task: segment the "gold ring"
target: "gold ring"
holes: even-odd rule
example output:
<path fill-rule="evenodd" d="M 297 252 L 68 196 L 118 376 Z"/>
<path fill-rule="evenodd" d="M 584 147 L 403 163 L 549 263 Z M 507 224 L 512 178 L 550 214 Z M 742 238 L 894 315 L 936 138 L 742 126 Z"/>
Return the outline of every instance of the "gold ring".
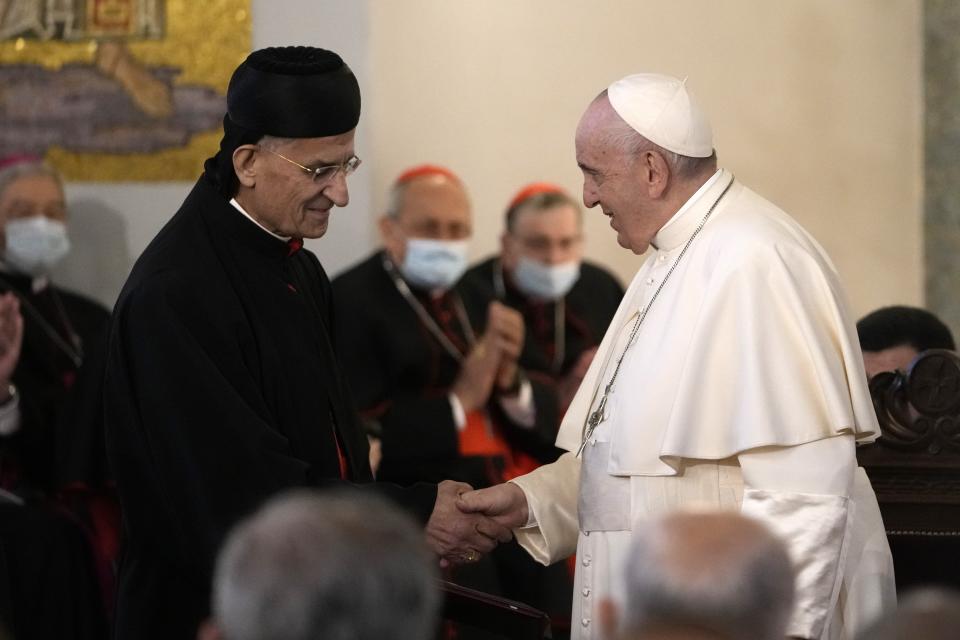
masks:
<path fill-rule="evenodd" d="M 468 562 L 475 562 L 479 560 L 479 556 L 478 551 L 470 549 L 465 556 L 465 560 Z"/>

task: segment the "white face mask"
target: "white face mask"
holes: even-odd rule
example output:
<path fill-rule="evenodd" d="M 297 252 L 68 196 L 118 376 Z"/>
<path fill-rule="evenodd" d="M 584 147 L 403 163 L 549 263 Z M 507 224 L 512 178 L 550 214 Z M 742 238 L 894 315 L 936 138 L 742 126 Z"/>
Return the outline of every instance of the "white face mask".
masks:
<path fill-rule="evenodd" d="M 14 219 L 7 222 L 5 226 L 6 245 L 5 258 L 10 265 L 28 274 L 37 275 L 47 272 L 69 252 L 70 244 L 65 223 L 40 215 Z"/>
<path fill-rule="evenodd" d="M 404 260 L 400 270 L 406 280 L 416 287 L 426 289 L 447 289 L 457 282 L 466 270 L 468 241 L 446 241 L 417 238 L 412 238 L 407 241 Z"/>
<path fill-rule="evenodd" d="M 533 298 L 544 300 L 556 300 L 566 295 L 578 279 L 580 274 L 580 261 L 573 261 L 555 265 L 550 265 L 525 257 L 521 257 L 512 275 L 514 283 L 521 292 Z"/>

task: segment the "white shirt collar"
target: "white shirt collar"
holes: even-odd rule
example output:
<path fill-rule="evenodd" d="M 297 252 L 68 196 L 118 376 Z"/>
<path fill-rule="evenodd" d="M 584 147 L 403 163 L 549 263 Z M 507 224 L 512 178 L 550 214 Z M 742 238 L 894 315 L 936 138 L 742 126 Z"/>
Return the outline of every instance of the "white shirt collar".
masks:
<path fill-rule="evenodd" d="M 699 200 L 703 195 L 719 178 L 723 169 L 718 169 L 680 208 L 661 228 L 661 230 L 666 228 L 693 206 L 695 202 Z"/>
<path fill-rule="evenodd" d="M 698 189 L 658 231 L 651 244 L 659 250 L 671 250 L 686 240 L 693 227 L 688 228 L 691 224 L 695 227 L 699 220 L 684 224 L 682 220 L 685 216 L 719 180 L 721 176 L 725 173 L 723 169 L 718 169 L 710 178 L 701 185 Z"/>
<path fill-rule="evenodd" d="M 230 204 L 258 227 L 275 238 L 276 238 L 285 242 L 291 238 L 282 236 L 268 229 L 250 215 L 239 203 L 235 198 L 231 198 Z"/>

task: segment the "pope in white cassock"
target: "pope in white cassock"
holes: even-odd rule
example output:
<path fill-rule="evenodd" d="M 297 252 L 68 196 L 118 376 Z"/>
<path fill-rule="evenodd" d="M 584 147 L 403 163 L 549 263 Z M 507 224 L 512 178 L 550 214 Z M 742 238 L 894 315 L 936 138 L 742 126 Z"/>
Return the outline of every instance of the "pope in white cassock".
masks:
<path fill-rule="evenodd" d="M 652 249 L 633 281 L 560 428 L 557 445 L 567 451 L 558 461 L 498 487 L 464 494 L 459 508 L 497 516 L 512 526 L 521 545 L 539 562 L 552 563 L 577 553 L 572 637 L 598 638 L 597 605 L 602 598 L 622 599 L 621 573 L 634 524 L 663 512 L 690 507 L 736 509 L 764 521 L 787 541 L 797 572 L 798 595 L 789 635 L 804 638 L 850 638 L 882 610 L 895 606 L 892 562 L 875 496 L 855 457 L 855 443 L 873 441 L 879 434 L 855 331 L 835 269 L 819 244 L 785 213 L 718 167 L 709 123 L 681 80 L 660 75 L 640 73 L 615 82 L 588 107 L 576 131 L 576 155 L 584 176 L 583 201 L 588 208 L 599 204 L 623 246 L 638 254 Z"/>

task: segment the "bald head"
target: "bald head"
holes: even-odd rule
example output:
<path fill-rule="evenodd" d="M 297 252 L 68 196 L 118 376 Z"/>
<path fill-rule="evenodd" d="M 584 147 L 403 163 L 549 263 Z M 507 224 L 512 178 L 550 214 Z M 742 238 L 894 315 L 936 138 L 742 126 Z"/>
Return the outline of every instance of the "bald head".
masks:
<path fill-rule="evenodd" d="M 654 626 L 687 625 L 729 640 L 770 640 L 783 638 L 792 607 L 794 591 L 794 573 L 785 546 L 760 523 L 734 513 L 676 513 L 654 522 L 635 533 L 627 567 L 624 629 L 630 633 Z"/>

